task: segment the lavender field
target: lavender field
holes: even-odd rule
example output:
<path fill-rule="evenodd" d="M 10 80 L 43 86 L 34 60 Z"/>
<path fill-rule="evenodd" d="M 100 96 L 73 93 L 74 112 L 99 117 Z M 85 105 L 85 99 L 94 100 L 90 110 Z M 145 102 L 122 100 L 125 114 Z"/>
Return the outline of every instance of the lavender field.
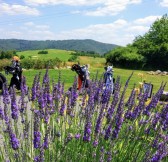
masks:
<path fill-rule="evenodd" d="M 34 77 L 34 81 L 32 87 L 27 88 L 26 83 L 26 78 L 22 80 L 21 93 L 16 95 L 15 89 L 8 90 L 7 85 L 4 85 L 4 89 L 3 94 L 0 98 L 0 148 L 1 152 L 0 157 L 0 161 L 11 162 L 64 162 L 74 162 L 78 161 L 83 162 L 151 162 L 168 161 L 168 104 L 164 102 L 159 102 L 160 97 L 164 90 L 166 83 L 161 83 L 159 89 L 152 97 L 150 102 L 146 102 L 148 91 L 144 93 L 142 90 L 138 96 L 133 88 L 127 100 L 125 96 L 129 82 L 133 74 L 130 74 L 125 84 L 121 86 L 120 76 L 116 77 L 116 81 L 114 87 L 114 94 L 109 90 L 103 88 L 103 81 L 95 77 L 90 82 L 90 88 L 77 91 L 77 79 L 75 76 L 71 91 L 65 91 L 64 86 L 65 83 L 60 80 L 61 73 L 56 83 L 52 82 L 49 77 L 47 69 L 45 75 L 38 74 Z M 40 83 L 41 77 L 43 81 Z"/>

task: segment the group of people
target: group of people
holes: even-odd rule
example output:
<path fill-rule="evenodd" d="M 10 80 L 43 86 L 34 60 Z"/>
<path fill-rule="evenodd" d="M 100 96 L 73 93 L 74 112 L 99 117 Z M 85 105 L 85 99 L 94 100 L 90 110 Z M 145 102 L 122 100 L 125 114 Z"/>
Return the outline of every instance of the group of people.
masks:
<path fill-rule="evenodd" d="M 77 64 L 76 64 L 72 65 L 72 66 L 71 70 L 76 72 L 78 75 L 78 88 L 76 89 L 80 90 L 82 87 L 87 88 L 89 87 L 90 73 L 88 69 L 88 65 L 85 65 L 81 66 Z M 113 71 L 113 66 L 108 66 L 103 69 L 105 69 L 104 78 L 104 85 L 105 89 L 110 89 L 113 93 L 113 88 L 114 90 L 113 86 L 115 79 L 114 80 L 113 75 L 114 69 Z"/>
<path fill-rule="evenodd" d="M 7 75 L 9 73 L 13 75 L 10 82 L 9 89 L 14 86 L 15 86 L 16 89 L 20 90 L 21 83 L 22 77 L 22 69 L 20 64 L 20 60 L 18 56 L 14 56 L 12 60 L 12 65 L 10 66 L 5 66 L 4 68 Z M 77 89 L 80 90 L 82 88 L 89 88 L 90 77 L 90 73 L 87 65 L 80 66 L 79 64 L 74 64 L 73 66 L 72 64 L 71 70 L 76 72 L 78 75 L 78 85 Z M 108 66 L 103 69 L 105 69 L 104 78 L 104 87 L 107 89 L 111 89 L 112 92 L 113 90 L 113 84 L 114 80 L 113 75 L 113 66 Z M 2 89 L 2 86 L 5 81 L 6 83 L 6 79 L 1 73 L 0 75 L 0 89 Z"/>

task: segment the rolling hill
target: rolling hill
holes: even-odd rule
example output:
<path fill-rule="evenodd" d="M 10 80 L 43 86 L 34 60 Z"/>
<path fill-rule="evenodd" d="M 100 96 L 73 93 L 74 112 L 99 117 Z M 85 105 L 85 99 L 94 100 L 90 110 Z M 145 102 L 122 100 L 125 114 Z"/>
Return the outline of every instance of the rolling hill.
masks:
<path fill-rule="evenodd" d="M 44 40 L 46 41 L 30 40 L 12 39 L 0 39 L 0 50 L 15 50 L 19 51 L 32 50 L 53 49 L 58 49 L 69 50 L 82 51 L 86 52 L 89 51 L 93 51 L 96 53 L 103 54 L 111 50 L 116 47 L 118 46 L 114 44 L 111 44 L 103 43 L 89 39 L 81 40 Z"/>

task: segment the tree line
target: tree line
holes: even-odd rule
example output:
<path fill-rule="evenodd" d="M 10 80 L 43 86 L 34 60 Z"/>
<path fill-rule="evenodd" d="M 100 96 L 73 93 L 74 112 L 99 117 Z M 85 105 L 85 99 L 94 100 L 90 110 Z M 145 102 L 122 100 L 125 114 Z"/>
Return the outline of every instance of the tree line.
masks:
<path fill-rule="evenodd" d="M 132 44 L 129 44 L 125 47 L 118 47 L 113 50 L 112 50 L 105 55 L 107 64 L 112 64 L 116 67 L 130 68 L 139 69 L 153 69 L 168 70 L 168 18 L 167 14 L 166 14 L 161 17 L 161 18 L 156 20 L 151 26 L 148 32 L 143 35 L 144 36 L 137 36 L 134 40 Z"/>

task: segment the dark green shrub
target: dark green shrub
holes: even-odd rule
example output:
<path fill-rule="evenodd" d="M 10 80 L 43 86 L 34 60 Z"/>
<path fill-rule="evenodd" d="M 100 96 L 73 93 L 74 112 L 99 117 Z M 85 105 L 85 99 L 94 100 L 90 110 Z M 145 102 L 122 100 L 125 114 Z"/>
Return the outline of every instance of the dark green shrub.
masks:
<path fill-rule="evenodd" d="M 116 67 L 130 68 L 139 69 L 137 68 L 142 68 L 142 67 L 144 63 L 144 57 L 136 52 L 136 48 L 124 47 L 119 47 L 106 54 L 105 58 L 106 56 L 106 63 L 108 64 L 112 64 Z"/>
<path fill-rule="evenodd" d="M 71 56 L 68 60 L 69 62 L 73 62 L 77 60 L 77 57 L 78 56 L 75 55 Z"/>
<path fill-rule="evenodd" d="M 26 56 L 22 55 L 21 54 L 20 59 L 24 59 L 25 57 Z"/>
<path fill-rule="evenodd" d="M 3 71 L 5 66 L 9 66 L 11 63 L 11 61 L 7 59 L 0 59 L 0 71 Z"/>
<path fill-rule="evenodd" d="M 38 54 L 48 54 L 48 51 L 47 51 L 41 50 L 43 51 L 39 51 Z"/>

